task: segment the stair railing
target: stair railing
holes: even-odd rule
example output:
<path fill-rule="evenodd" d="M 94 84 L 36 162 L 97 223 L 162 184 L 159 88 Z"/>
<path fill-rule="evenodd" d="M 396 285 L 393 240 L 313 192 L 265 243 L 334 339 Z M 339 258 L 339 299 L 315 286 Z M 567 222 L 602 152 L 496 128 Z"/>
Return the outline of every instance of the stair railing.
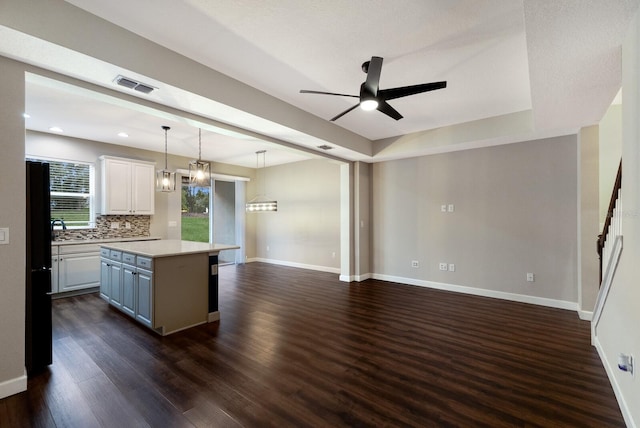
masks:
<path fill-rule="evenodd" d="M 602 285 L 603 275 L 603 271 L 607 268 L 611 261 L 611 257 L 615 237 L 621 235 L 622 217 L 619 203 L 621 190 L 622 168 L 622 161 L 620 161 L 618 170 L 606 217 L 602 232 L 598 237 L 597 242 L 597 250 L 599 258 L 599 279 L 600 285 Z"/>

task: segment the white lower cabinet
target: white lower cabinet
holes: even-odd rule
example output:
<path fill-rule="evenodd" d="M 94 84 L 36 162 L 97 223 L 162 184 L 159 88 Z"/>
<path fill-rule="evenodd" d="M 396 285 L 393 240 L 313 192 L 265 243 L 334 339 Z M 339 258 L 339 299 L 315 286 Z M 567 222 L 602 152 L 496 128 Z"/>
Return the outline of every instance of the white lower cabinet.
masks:
<path fill-rule="evenodd" d="M 54 249 L 52 249 L 52 253 L 51 276 L 51 293 L 58 293 L 58 251 L 57 247 Z M 54 252 L 55 249 L 55 254 Z"/>
<path fill-rule="evenodd" d="M 101 280 L 101 296 L 111 304 L 148 327 L 152 327 L 153 323 L 153 271 L 139 267 L 151 267 L 150 259 L 126 253 L 111 251 L 106 254 L 103 249 Z"/>
<path fill-rule="evenodd" d="M 60 245 L 52 246 L 52 292 L 55 296 L 56 293 L 75 292 L 86 289 L 94 288 L 100 286 L 100 259 L 99 246 L 92 244 L 77 244 L 75 245 Z"/>
<path fill-rule="evenodd" d="M 100 276 L 99 266 L 100 264 L 100 257 L 98 252 L 86 253 L 59 255 L 58 270 L 58 292 L 65 292 L 94 287 L 99 286 Z"/>

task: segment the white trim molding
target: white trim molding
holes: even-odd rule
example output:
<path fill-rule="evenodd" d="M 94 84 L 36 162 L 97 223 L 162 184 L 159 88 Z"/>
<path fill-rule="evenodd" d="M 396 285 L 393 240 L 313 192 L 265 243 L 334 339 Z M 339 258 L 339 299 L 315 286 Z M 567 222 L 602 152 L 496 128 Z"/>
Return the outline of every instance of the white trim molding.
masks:
<path fill-rule="evenodd" d="M 340 268 L 329 267 L 325 266 L 312 265 L 300 263 L 271 259 L 255 257 L 257 258 L 253 258 L 247 259 L 247 262 L 260 262 L 284 266 L 306 269 L 331 273 L 340 274 Z"/>
<path fill-rule="evenodd" d="M 578 315 L 581 320 L 590 321 L 593 319 L 593 312 L 591 311 L 584 311 L 586 310 L 579 309 L 578 311 Z"/>
<path fill-rule="evenodd" d="M 485 289 L 422 280 L 378 274 L 373 274 L 373 278 L 381 280 L 404 284 L 424 287 L 473 295 L 500 299 L 549 307 L 578 311 L 578 304 L 575 302 L 511 293 Z"/>
<path fill-rule="evenodd" d="M 595 339 L 597 335 L 597 327 L 613 281 L 623 247 L 623 238 L 621 234 L 615 237 L 610 257 L 608 260 L 603 260 L 605 270 L 603 276 L 602 282 L 594 308 L 592 320 L 592 343 L 595 343 Z"/>
<path fill-rule="evenodd" d="M 27 373 L 25 368 L 23 375 L 13 379 L 10 379 L 0 383 L 0 399 L 22 392 L 27 390 Z"/>
<path fill-rule="evenodd" d="M 629 406 L 624 398 L 624 395 L 618 383 L 616 376 L 617 362 L 612 365 L 606 357 L 606 355 L 597 337 L 593 338 L 593 344 L 597 351 L 613 390 L 618 403 L 626 425 L 629 427 L 637 427 L 633 421 L 631 412 Z"/>
<path fill-rule="evenodd" d="M 349 276 L 345 275 L 340 275 L 340 276 L 339 280 L 345 282 L 362 282 L 372 278 L 372 274 L 370 273 L 365 273 L 367 274 L 357 275 L 353 275 Z"/>

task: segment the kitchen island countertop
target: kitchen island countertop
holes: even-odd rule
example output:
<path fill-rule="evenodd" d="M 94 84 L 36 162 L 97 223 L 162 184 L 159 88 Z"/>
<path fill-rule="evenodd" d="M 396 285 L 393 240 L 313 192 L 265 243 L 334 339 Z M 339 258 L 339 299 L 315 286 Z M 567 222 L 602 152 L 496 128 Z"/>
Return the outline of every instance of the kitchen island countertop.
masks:
<path fill-rule="evenodd" d="M 179 255 L 194 254 L 200 253 L 217 254 L 221 251 L 228 250 L 239 249 L 240 247 L 235 245 L 217 244 L 179 240 L 156 240 L 152 241 L 119 242 L 115 243 L 102 243 L 101 247 L 125 252 L 129 252 L 152 258 L 167 257 Z"/>

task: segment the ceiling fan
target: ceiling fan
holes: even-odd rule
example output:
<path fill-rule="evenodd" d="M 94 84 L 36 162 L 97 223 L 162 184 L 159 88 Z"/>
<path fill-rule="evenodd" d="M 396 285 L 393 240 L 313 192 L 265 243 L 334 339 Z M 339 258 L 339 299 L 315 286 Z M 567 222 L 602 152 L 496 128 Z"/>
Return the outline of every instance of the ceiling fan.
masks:
<path fill-rule="evenodd" d="M 300 93 L 321 94 L 359 98 L 359 103 L 335 116 L 329 121 L 334 121 L 353 110 L 359 106 L 364 110 L 370 111 L 376 109 L 394 119 L 399 121 L 403 116 L 386 101 L 407 96 L 440 89 L 446 88 L 446 81 L 436 82 L 386 89 L 379 89 L 379 83 L 383 59 L 382 57 L 373 56 L 370 61 L 367 61 L 362 64 L 362 69 L 367 75 L 366 81 L 361 84 L 360 91 L 360 95 L 355 95 L 308 90 L 300 90 Z"/>

